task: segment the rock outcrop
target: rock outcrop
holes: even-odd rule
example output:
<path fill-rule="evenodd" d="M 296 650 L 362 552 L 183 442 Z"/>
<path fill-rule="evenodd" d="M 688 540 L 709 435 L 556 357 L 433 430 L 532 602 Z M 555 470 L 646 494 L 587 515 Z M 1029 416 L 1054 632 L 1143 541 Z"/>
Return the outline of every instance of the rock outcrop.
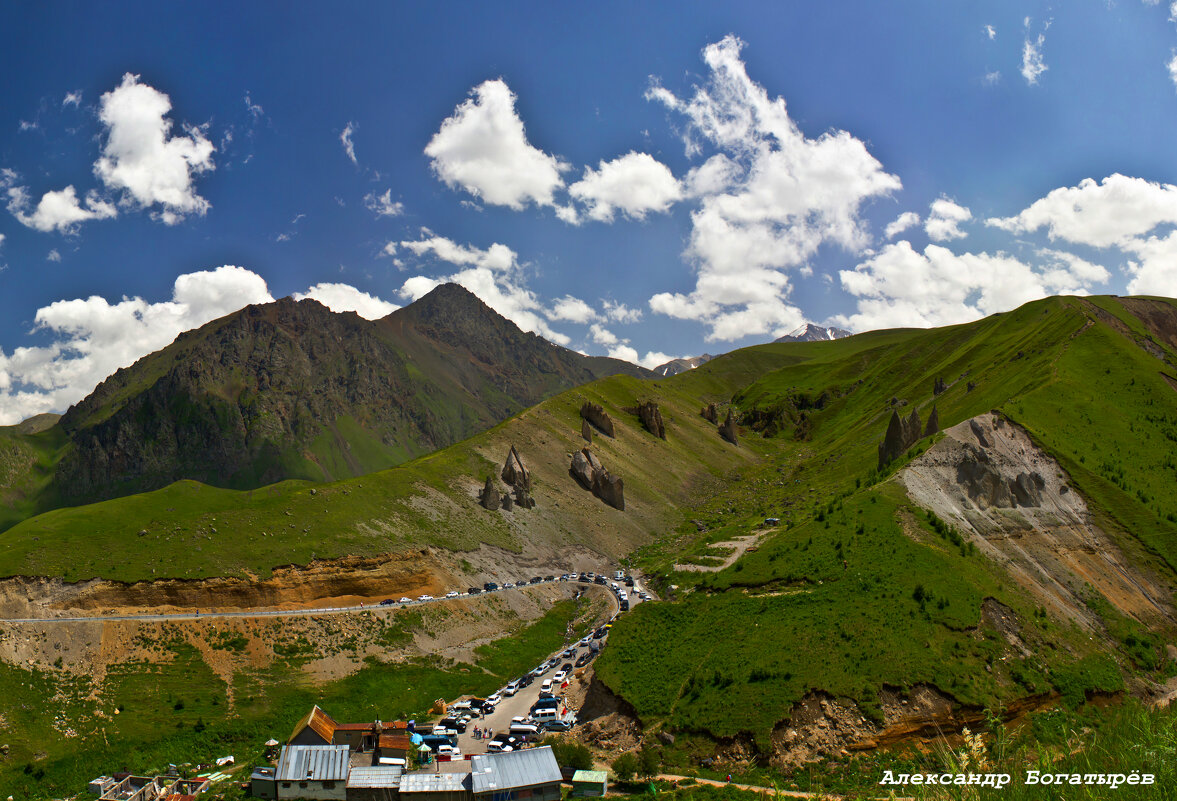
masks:
<path fill-rule="evenodd" d="M 593 439 L 592 433 L 592 429 L 587 420 L 582 419 L 581 428 L 581 436 L 587 443 L 591 444 Z"/>
<path fill-rule="evenodd" d="M 934 405 L 925 427 L 924 436 L 930 436 L 940 432 L 941 428 L 940 427 L 937 407 Z"/>
<path fill-rule="evenodd" d="M 947 390 L 947 386 L 942 377 L 937 377 L 934 382 L 933 393 L 935 395 L 941 394 Z"/>
<path fill-rule="evenodd" d="M 987 453 L 982 449 L 968 444 L 957 468 L 957 483 L 964 489 L 970 500 L 981 509 L 1013 507 L 1014 501 L 1010 486 L 997 468 L 991 464 Z"/>
<path fill-rule="evenodd" d="M 582 487 L 607 504 L 624 512 L 624 492 L 622 479 L 609 473 L 593 453 L 586 447 L 573 454 L 570 467 L 570 473 Z"/>
<path fill-rule="evenodd" d="M 479 496 L 479 503 L 484 508 L 492 511 L 497 510 L 501 507 L 501 496 L 496 486 L 492 477 L 488 477 L 482 490 Z"/>
<path fill-rule="evenodd" d="M 732 444 L 738 446 L 738 433 L 736 423 L 731 409 L 729 409 L 726 417 L 723 423 L 719 425 L 718 431 L 721 437 Z"/>
<path fill-rule="evenodd" d="M 644 427 L 652 434 L 664 440 L 666 439 L 665 428 L 658 404 L 648 400 L 637 407 L 637 413 L 642 422 Z"/>
<path fill-rule="evenodd" d="M 990 443 L 985 433 L 983 428 L 976 419 L 971 419 L 969 422 L 970 429 L 977 439 L 981 447 L 986 448 L 990 447 Z"/>
<path fill-rule="evenodd" d="M 880 470 L 892 461 L 907 451 L 921 437 L 921 431 L 918 410 L 913 409 L 911 414 L 906 418 L 901 418 L 897 411 L 893 411 L 885 436 L 878 449 L 879 457 L 878 466 Z"/>
<path fill-rule="evenodd" d="M 524 509 L 531 509 L 535 507 L 536 502 L 530 494 L 528 489 L 521 487 L 516 487 L 515 490 L 514 504 Z M 504 500 L 510 496 L 504 495 Z"/>
<path fill-rule="evenodd" d="M 710 403 L 700 411 L 701 416 L 713 424 L 718 424 L 718 412 L 715 403 Z"/>
<path fill-rule="evenodd" d="M 512 445 L 501 473 L 502 480 L 511 487 L 522 487 L 527 490 L 531 490 L 531 480 L 530 473 L 523 463 L 517 449 Z"/>
<path fill-rule="evenodd" d="M 505 511 L 513 511 L 515 503 L 510 493 L 503 493 L 501 497 L 501 508 Z"/>
<path fill-rule="evenodd" d="M 601 405 L 586 401 L 580 409 L 580 414 L 583 419 L 589 422 L 594 426 L 602 433 L 610 437 L 615 437 L 613 422 Z"/>

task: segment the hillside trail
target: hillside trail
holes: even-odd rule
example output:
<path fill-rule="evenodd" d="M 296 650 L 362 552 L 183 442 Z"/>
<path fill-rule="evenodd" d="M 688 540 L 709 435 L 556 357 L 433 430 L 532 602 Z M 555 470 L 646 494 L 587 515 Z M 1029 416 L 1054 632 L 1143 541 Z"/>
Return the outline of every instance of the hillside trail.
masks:
<path fill-rule="evenodd" d="M 731 540 L 713 543 L 708 547 L 717 548 L 732 548 L 731 552 L 722 563 L 715 565 L 681 564 L 675 564 L 673 569 L 677 571 L 698 572 L 718 572 L 731 566 L 749 549 L 759 544 L 760 540 L 768 534 L 768 530 L 760 529 L 750 534 L 732 538 Z"/>
<path fill-rule="evenodd" d="M 843 796 L 828 793 L 787 790 L 770 787 L 752 785 L 671 774 L 659 774 L 653 778 L 661 781 L 676 782 L 690 780 L 698 784 L 720 787 L 729 786 L 740 790 L 772 795 L 774 797 L 802 798 L 813 799 L 827 799 L 831 801 L 841 801 Z M 905 801 L 901 799 L 896 801 Z"/>

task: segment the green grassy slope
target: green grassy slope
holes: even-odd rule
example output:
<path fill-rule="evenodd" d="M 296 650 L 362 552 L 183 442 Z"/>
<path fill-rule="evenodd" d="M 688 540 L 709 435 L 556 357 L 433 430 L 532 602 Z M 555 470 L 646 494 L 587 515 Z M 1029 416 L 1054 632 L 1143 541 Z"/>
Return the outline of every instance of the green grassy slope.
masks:
<path fill-rule="evenodd" d="M 695 514 L 708 531 L 688 525 L 638 552 L 637 563 L 690 595 L 680 604 L 642 606 L 618 625 L 597 670 L 604 681 L 635 707 L 646 722 L 723 735 L 753 734 L 763 746 L 773 728 L 809 690 L 855 699 L 869 714 L 884 687 L 929 683 L 963 703 L 982 706 L 1055 689 L 1081 699 L 1084 691 L 1122 687 L 1120 667 L 1158 677 L 1169 671 L 1159 637 L 1127 624 L 1095 596 L 1090 604 L 1104 615 L 1113 648 L 1043 614 L 998 565 L 977 555 L 910 503 L 897 484 L 885 481 L 928 442 L 878 473 L 876 451 L 895 401 L 904 416 L 917 407 L 924 422 L 935 402 L 943 428 L 995 408 L 1021 424 L 1061 462 L 1107 532 L 1139 564 L 1172 580 L 1176 554 L 1172 447 L 1177 421 L 1177 394 L 1162 375 L 1177 359 L 1114 299 L 1054 298 L 964 326 L 928 331 L 901 331 L 809 345 L 809 357 L 759 377 L 733 398 L 748 422 L 773 434 L 762 441 L 778 448 L 765 463 Z M 720 573 L 675 573 L 674 562 L 708 553 L 709 544 L 753 531 L 767 514 L 782 517 L 783 525 L 757 548 Z M 1015 611 L 1035 660 L 1005 659 L 997 630 L 981 621 L 981 599 L 992 597 Z M 935 378 L 948 382 L 947 392 L 933 398 Z"/>

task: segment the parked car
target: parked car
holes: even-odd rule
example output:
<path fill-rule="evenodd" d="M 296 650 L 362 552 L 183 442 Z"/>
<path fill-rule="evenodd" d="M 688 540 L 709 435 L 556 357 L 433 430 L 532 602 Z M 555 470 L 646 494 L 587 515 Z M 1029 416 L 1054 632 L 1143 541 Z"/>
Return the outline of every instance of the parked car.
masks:
<path fill-rule="evenodd" d="M 569 662 L 570 663 L 565 663 L 561 666 L 560 670 L 566 674 L 571 672 L 573 668 L 573 664 Z"/>
<path fill-rule="evenodd" d="M 448 717 L 442 720 L 439 725 L 443 725 L 447 729 L 453 730 L 459 733 L 466 733 L 468 724 L 467 719 L 463 716 L 459 717 Z"/>
<path fill-rule="evenodd" d="M 554 685 L 562 684 L 567 675 L 567 674 L 564 670 L 560 670 L 554 674 L 552 681 Z"/>
<path fill-rule="evenodd" d="M 542 690 L 546 692 L 550 692 L 553 686 L 553 682 L 552 679 L 546 679 L 541 686 Z"/>
<path fill-rule="evenodd" d="M 624 584 L 628 587 L 634 587 L 635 582 L 632 576 L 626 575 L 624 578 Z"/>
<path fill-rule="evenodd" d="M 424 594 L 418 597 L 418 601 L 429 601 L 434 600 L 433 596 L 426 594 Z"/>
<path fill-rule="evenodd" d="M 487 698 L 484 703 L 484 709 L 486 704 L 490 705 L 492 709 L 498 705 L 502 700 L 501 696 L 497 692 Z"/>
<path fill-rule="evenodd" d="M 381 600 L 379 605 L 383 606 L 387 606 L 392 605 L 395 603 L 391 598 Z"/>
<path fill-rule="evenodd" d="M 520 683 L 519 680 L 513 680 L 503 689 L 502 694 L 509 697 L 515 695 L 520 687 Z"/>
<path fill-rule="evenodd" d="M 579 658 L 575 663 L 575 667 L 582 667 L 588 664 L 592 659 L 593 655 L 591 652 L 587 652 Z"/>
<path fill-rule="evenodd" d="M 463 755 L 457 746 L 447 745 L 439 745 L 437 752 L 439 756 L 444 755 L 449 756 L 451 760 L 459 758 Z"/>
<path fill-rule="evenodd" d="M 570 580 L 570 574 L 565 573 L 561 575 L 559 580 L 561 581 L 565 581 L 565 582 Z"/>
<path fill-rule="evenodd" d="M 607 579 L 603 576 L 598 576 L 593 579 L 595 583 L 602 586 L 607 585 Z"/>
<path fill-rule="evenodd" d="M 526 687 L 531 685 L 534 680 L 534 676 L 529 672 L 523 676 L 519 679 L 520 687 Z"/>
<path fill-rule="evenodd" d="M 591 642 L 592 636 L 588 635 L 584 637 L 579 641 L 579 645 L 587 645 Z"/>
<path fill-rule="evenodd" d="M 521 722 L 511 722 L 509 729 L 510 734 L 525 736 L 536 736 L 539 732 L 539 726 L 533 723 Z"/>
<path fill-rule="evenodd" d="M 546 721 L 541 724 L 542 731 L 563 732 L 570 731 L 574 725 L 572 721 L 565 719 L 557 719 L 559 720 Z"/>
<path fill-rule="evenodd" d="M 469 587 L 467 591 L 467 595 L 475 595 L 480 594 L 483 590 L 478 587 Z"/>
<path fill-rule="evenodd" d="M 494 582 L 487 582 L 483 584 L 483 588 L 486 592 L 490 592 L 495 591 L 499 589 L 499 585 Z"/>
<path fill-rule="evenodd" d="M 579 582 L 584 583 L 591 583 L 591 579 L 585 574 L 581 574 L 578 579 Z"/>
<path fill-rule="evenodd" d="M 398 602 L 402 604 L 411 603 L 412 599 L 408 597 L 401 597 Z"/>
<path fill-rule="evenodd" d="M 458 598 L 460 594 L 456 591 L 449 591 L 445 596 L 446 599 Z"/>
<path fill-rule="evenodd" d="M 503 589 L 510 589 L 515 587 L 514 583 L 510 582 L 506 582 L 508 583 L 503 584 Z"/>
<path fill-rule="evenodd" d="M 550 575 L 545 577 L 545 581 L 550 582 L 555 581 L 556 577 L 554 575 Z"/>

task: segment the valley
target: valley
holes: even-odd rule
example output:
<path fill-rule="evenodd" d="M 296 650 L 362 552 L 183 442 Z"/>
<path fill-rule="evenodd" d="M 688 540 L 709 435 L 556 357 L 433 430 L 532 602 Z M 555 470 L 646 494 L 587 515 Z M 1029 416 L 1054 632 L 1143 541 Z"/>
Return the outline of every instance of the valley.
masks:
<path fill-rule="evenodd" d="M 1177 440 L 1177 314 L 1170 300 L 1062 297 L 948 329 L 878 331 L 845 338 L 767 344 L 729 353 L 670 377 L 608 376 L 565 388 L 467 437 L 394 466 L 350 476 L 297 477 L 255 487 L 216 486 L 189 478 L 118 497 L 31 514 L 14 500 L 8 514 L 23 517 L 0 535 L 0 615 L 8 619 L 175 614 L 186 619 L 0 624 L 0 682 L 13 693 L 0 724 L 13 755 L 0 763 L 0 790 L 19 786 L 23 765 L 41 765 L 47 782 L 78 778 L 62 766 L 83 753 L 91 766 L 148 733 L 104 722 L 151 676 L 167 692 L 150 702 L 188 728 L 198 719 L 223 742 L 262 743 L 261 729 L 287 730 L 311 699 L 330 700 L 358 719 L 373 714 L 372 691 L 391 699 L 383 715 L 423 712 L 435 699 L 489 691 L 560 645 L 567 631 L 611 616 L 604 599 L 573 602 L 558 584 L 430 604 L 304 618 L 313 608 L 369 604 L 523 577 L 622 567 L 641 574 L 658 599 L 619 616 L 585 686 L 580 727 L 568 735 L 609 759 L 640 746 L 668 774 L 731 773 L 800 790 L 868 788 L 887 765 L 942 769 L 968 730 L 1021 738 L 1022 758 L 1070 760 L 1138 712 L 1167 732 L 1177 667 L 1177 498 L 1172 491 Z M 49 751 L 38 750 L 33 710 L 53 698 L 58 719 L 86 721 Z M 12 457 L 5 489 L 13 499 L 44 476 L 38 457 Z M 142 756 L 146 766 L 200 742 L 184 730 Z M 1177 776 L 1170 757 L 1149 752 L 1131 768 Z M 168 713 L 186 682 L 205 700 Z M 1064 718 L 1080 735 L 1050 728 Z M 839 779 L 815 779 L 814 764 Z M 279 611 L 282 619 L 237 617 Z"/>

